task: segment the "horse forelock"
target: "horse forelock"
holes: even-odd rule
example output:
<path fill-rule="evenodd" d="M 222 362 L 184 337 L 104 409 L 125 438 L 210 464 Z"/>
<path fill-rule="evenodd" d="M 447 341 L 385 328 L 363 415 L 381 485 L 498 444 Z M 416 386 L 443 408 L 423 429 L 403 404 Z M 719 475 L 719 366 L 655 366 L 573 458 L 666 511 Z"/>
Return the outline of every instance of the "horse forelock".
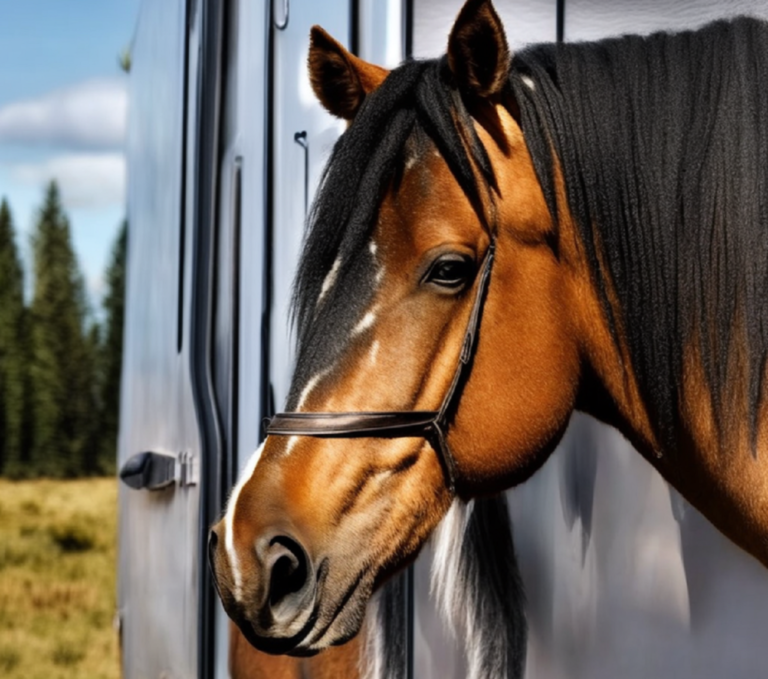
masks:
<path fill-rule="evenodd" d="M 380 206 L 386 190 L 396 190 L 402 177 L 423 155 L 426 148 L 437 149 L 464 191 L 475 204 L 481 204 L 476 167 L 482 179 L 493 178 L 490 163 L 458 93 L 450 81 L 444 60 L 409 61 L 390 73 L 382 85 L 367 97 L 355 119 L 336 144 L 323 176 L 308 222 L 308 229 L 294 285 L 293 319 L 298 345 L 298 357 L 288 407 L 294 409 L 301 399 L 302 392 L 316 374 L 328 374 L 331 366 L 337 365 L 350 339 L 369 327 L 375 319 L 374 296 L 386 273 L 378 261 L 379 244 L 373 238 Z"/>
<path fill-rule="evenodd" d="M 612 316 L 607 288 L 614 289 L 634 372 L 659 439 L 667 450 L 675 448 L 684 384 L 685 352 L 695 345 L 711 392 L 716 422 L 721 432 L 730 417 L 744 418 L 738 407 L 747 402 L 753 446 L 768 343 L 768 126 L 768 91 L 760 85 L 768 70 L 768 26 L 761 21 L 745 18 L 717 22 L 697 31 L 641 37 L 631 36 L 591 43 L 534 46 L 515 56 L 510 81 L 521 112 L 521 125 L 551 212 L 556 215 L 555 164 L 559 162 L 565 182 L 569 209 L 576 222 L 609 322 Z M 726 393 L 732 380 L 734 346 L 745 353 L 748 365 L 738 406 Z"/>

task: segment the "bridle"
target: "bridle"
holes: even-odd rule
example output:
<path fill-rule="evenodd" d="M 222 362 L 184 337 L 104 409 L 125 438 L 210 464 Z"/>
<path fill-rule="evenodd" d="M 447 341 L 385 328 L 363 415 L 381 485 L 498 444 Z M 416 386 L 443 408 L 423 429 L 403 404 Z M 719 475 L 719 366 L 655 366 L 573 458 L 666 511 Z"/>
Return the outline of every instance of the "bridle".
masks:
<path fill-rule="evenodd" d="M 439 409 L 435 411 L 308 412 L 287 412 L 275 414 L 268 422 L 266 429 L 267 435 L 293 435 L 323 438 L 391 438 L 424 437 L 435 451 L 441 464 L 449 491 L 455 495 L 457 476 L 456 461 L 446 439 L 447 431 L 459 402 L 463 386 L 470 373 L 475 352 L 485 298 L 487 293 L 495 251 L 495 239 L 492 239 L 484 259 L 474 301 L 463 340 L 458 364 L 451 383 Z"/>

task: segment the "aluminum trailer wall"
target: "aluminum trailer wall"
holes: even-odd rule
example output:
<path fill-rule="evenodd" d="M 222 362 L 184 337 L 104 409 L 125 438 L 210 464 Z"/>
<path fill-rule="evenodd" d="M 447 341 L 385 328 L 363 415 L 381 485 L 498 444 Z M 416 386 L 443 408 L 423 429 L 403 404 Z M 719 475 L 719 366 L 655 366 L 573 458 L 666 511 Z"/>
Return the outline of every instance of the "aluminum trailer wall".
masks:
<path fill-rule="evenodd" d="M 218 513 L 236 476 L 261 438 L 260 419 L 285 400 L 292 360 L 286 315 L 291 280 L 303 232 L 304 216 L 330 148 L 343 127 L 314 102 L 304 68 L 309 26 L 318 22 L 364 58 L 392 67 L 408 54 L 418 57 L 440 55 L 461 0 L 299 0 L 249 1 L 154 0 L 142 7 L 133 57 L 129 143 L 129 271 L 119 461 L 122 466 L 141 452 L 173 457 L 172 483 L 162 490 L 121 488 L 119 607 L 125 677 L 227 677 L 227 620 L 211 589 L 202 558 L 205 529 Z M 526 674 L 530 678 L 678 676 L 682 677 L 759 676 L 763 664 L 762 633 L 768 622 L 768 577 L 759 565 L 728 542 L 666 485 L 617 433 L 577 414 L 558 452 L 532 480 L 508 494 L 529 605 L 530 638 Z M 496 0 L 513 48 L 539 41 L 591 39 L 623 33 L 695 27 L 715 17 L 744 13 L 768 17 L 764 2 L 584 0 Z M 407 627 L 405 676 L 446 679 L 465 677 L 460 648 L 445 632 L 429 596 L 428 575 L 431 555 L 428 547 L 404 581 Z"/>
<path fill-rule="evenodd" d="M 130 225 L 119 452 L 119 466 L 136 453 L 148 451 L 172 456 L 180 462 L 183 454 L 199 465 L 201 449 L 190 370 L 191 326 L 192 211 L 184 207 L 189 195 L 188 165 L 183 160 L 188 142 L 186 82 L 188 52 L 187 24 L 191 19 L 183 2 L 145 3 L 139 16 L 130 82 L 130 113 L 127 154 L 130 171 L 128 211 Z M 153 492 L 132 490 L 121 484 L 119 496 L 119 576 L 118 597 L 123 666 L 125 677 L 197 676 L 197 632 L 199 577 L 200 487 L 191 476 L 187 481 Z"/>

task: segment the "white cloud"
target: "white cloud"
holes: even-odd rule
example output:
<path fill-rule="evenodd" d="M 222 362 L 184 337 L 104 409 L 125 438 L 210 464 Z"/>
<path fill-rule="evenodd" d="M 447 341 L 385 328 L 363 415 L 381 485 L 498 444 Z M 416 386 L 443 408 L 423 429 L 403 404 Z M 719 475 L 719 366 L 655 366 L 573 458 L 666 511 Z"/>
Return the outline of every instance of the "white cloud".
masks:
<path fill-rule="evenodd" d="M 123 205 L 125 200 L 126 169 L 124 156 L 120 153 L 81 153 L 55 157 L 40 163 L 19 164 L 11 167 L 11 175 L 17 181 L 24 184 L 42 187 L 50 181 L 55 180 L 60 188 L 63 202 L 66 209 L 83 208 L 97 208 L 116 204 Z"/>
<path fill-rule="evenodd" d="M 127 104 L 127 91 L 124 79 L 98 79 L 88 81 L 29 100 L 10 103 L 0 109 L 0 142 L 27 143 L 47 143 L 71 148 L 116 149 L 122 147 L 125 135 Z"/>

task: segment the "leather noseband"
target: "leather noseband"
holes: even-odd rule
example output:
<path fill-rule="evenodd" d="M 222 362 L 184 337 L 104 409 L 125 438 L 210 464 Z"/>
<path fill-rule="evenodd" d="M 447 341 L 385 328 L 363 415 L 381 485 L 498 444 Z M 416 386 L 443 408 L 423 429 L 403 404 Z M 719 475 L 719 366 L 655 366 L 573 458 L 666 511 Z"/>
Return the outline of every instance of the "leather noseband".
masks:
<path fill-rule="evenodd" d="M 424 437 L 436 452 L 444 472 L 449 492 L 455 493 L 457 472 L 455 459 L 446 439 L 448 428 L 457 407 L 463 386 L 468 378 L 477 345 L 477 338 L 495 252 L 495 239 L 490 243 L 481 272 L 474 303 L 467 325 L 458 364 L 451 383 L 439 409 L 435 411 L 380 411 L 358 412 L 291 412 L 279 413 L 270 419 L 266 429 L 268 435 L 293 435 L 323 438 L 391 438 Z"/>

